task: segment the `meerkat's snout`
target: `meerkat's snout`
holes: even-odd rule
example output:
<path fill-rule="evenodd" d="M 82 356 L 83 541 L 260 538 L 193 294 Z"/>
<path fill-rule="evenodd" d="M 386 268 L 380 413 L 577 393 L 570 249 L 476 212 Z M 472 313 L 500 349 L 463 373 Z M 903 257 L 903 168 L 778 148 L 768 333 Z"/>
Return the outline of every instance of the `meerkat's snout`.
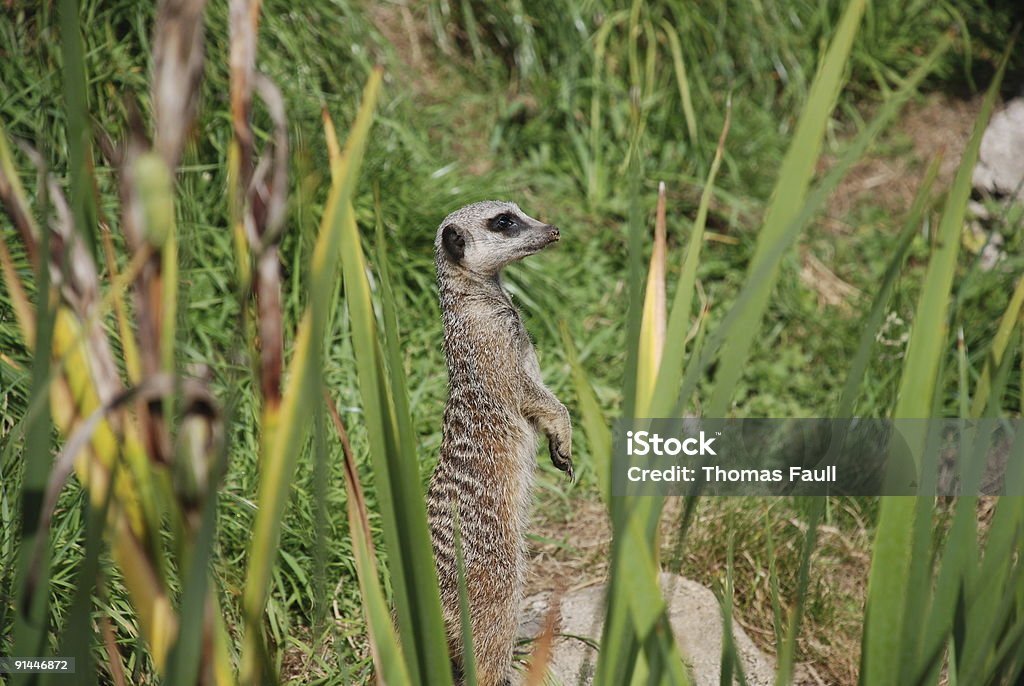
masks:
<path fill-rule="evenodd" d="M 530 249 L 527 255 L 532 254 L 541 250 L 554 243 L 558 242 L 560 238 L 560 231 L 557 226 L 549 224 L 540 224 L 535 232 L 537 241 L 535 249 Z"/>

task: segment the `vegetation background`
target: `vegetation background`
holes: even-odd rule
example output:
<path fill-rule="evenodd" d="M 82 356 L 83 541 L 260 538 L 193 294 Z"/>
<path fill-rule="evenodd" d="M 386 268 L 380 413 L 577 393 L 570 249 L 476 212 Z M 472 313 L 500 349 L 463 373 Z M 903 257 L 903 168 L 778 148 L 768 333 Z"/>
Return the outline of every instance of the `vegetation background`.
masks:
<path fill-rule="evenodd" d="M 563 230 L 560 244 L 508 272 L 507 284 L 522 307 L 550 387 L 581 417 L 568 339 L 602 409 L 612 417 L 629 401 L 631 260 L 630 225 L 653 226 L 659 181 L 666 183 L 666 246 L 679 253 L 693 233 L 702 191 L 727 116 L 731 124 L 707 210 L 694 299 L 698 338 L 722 322 L 745 283 L 779 170 L 846 2 L 790 0 L 689 2 L 641 0 L 626 5 L 582 0 L 379 2 L 265 0 L 262 5 L 256 66 L 281 89 L 290 144 L 290 185 L 280 249 L 284 346 L 289 355 L 309 300 L 310 269 L 320 217 L 330 214 L 331 163 L 322 117 L 326 110 L 345 139 L 373 65 L 383 66 L 383 84 L 353 200 L 355 219 L 365 234 L 380 226 L 388 254 L 367 250 L 374 271 L 389 268 L 420 479 L 425 486 L 438 452 L 446 381 L 432 260 L 434 230 L 446 213 L 470 201 L 504 197 Z M 937 44 L 949 38 L 951 47 L 933 60 L 918 93 L 856 162 L 784 257 L 759 327 L 741 332 L 754 342 L 726 411 L 734 416 L 807 417 L 834 415 L 874 297 L 908 218 L 919 220 L 851 410 L 860 417 L 893 415 L 911 326 L 935 243 L 933 233 L 978 112 L 1021 11 L 1016 2 L 870 2 L 844 66 L 845 85 L 828 120 L 815 178 L 823 178 Z M 243 313 L 230 202 L 231 128 L 228 3 L 211 1 L 204 11 L 206 50 L 199 109 L 177 174 L 178 300 L 174 366 L 207 374 L 211 391 L 229 410 L 226 471 L 216 493 L 217 526 L 209 560 L 229 636 L 240 636 L 261 469 L 261 399 Z M 808 504 L 797 500 L 709 499 L 689 511 L 686 545 L 666 550 L 666 564 L 730 597 L 754 639 L 769 653 L 781 648 L 779 614 L 803 606 L 795 659 L 825 683 L 856 683 L 878 503 L 867 499 L 831 499 L 807 558 Z M 268 669 L 283 680 L 367 683 L 373 668 L 353 547 L 342 445 L 331 432 L 300 436 L 264 613 Z M 983 197 L 994 219 L 961 236 L 935 411 L 959 417 L 968 385 L 979 383 L 1024 263 L 1022 213 Z M 0 123 L 10 140 L 28 142 L 64 189 L 71 184 L 65 50 L 56 2 L 0 3 Z M 155 7 L 125 0 L 82 0 L 79 15 L 88 126 L 116 141 L 128 138 L 134 109 L 149 117 Z M 542 458 L 534 519 L 532 589 L 549 589 L 560 576 L 587 581 L 608 574 L 611 535 L 588 432 L 579 430 L 576 447 L 580 483 L 568 486 Z M 13 651 L 23 482 L 33 379 L 32 351 L 16 325 L 9 287 L 0 293 L 0 655 Z M 390 564 L 359 380 L 353 318 L 340 285 L 332 282 L 320 373 L 349 430 L 380 565 Z M 118 660 L 131 683 L 151 683 L 155 669 L 118 565 L 104 551 L 92 604 L 100 680 L 116 680 Z M 53 516 L 47 640 L 54 651 L 64 642 L 79 571 L 87 560 L 86 491 L 71 477 Z M 95 135 L 95 221 L 110 226 L 118 272 L 129 269 L 115 172 Z M 15 145 L 10 157 L 41 218 L 47 210 L 31 155 Z M 33 301 L 36 283 L 13 224 L 5 214 L 0 229 Z M 1012 51 L 1001 86 L 1004 98 L 1024 87 L 1024 50 Z M 999 404 L 1003 414 L 1020 415 L 1021 374 L 1007 374 Z M 936 181 L 915 216 L 912 206 L 928 163 L 944 150 Z M 275 122 L 259 101 L 251 114 L 258 145 L 272 141 Z M 701 412 L 714 388 L 714 367 L 701 373 L 688 411 Z M 187 557 L 169 566 L 171 595 L 181 593 Z M 981 255 L 997 234 L 1003 238 L 999 262 L 985 269 Z M 669 286 L 680 280 L 682 260 L 668 260 Z M 677 502 L 665 514 L 666 531 L 677 529 Z M 1006 366 L 1020 369 L 1021 349 L 1013 346 Z M 939 508 L 937 532 L 954 516 Z M 54 431 L 42 453 L 63 445 Z M 983 525 L 994 507 L 979 507 Z"/>

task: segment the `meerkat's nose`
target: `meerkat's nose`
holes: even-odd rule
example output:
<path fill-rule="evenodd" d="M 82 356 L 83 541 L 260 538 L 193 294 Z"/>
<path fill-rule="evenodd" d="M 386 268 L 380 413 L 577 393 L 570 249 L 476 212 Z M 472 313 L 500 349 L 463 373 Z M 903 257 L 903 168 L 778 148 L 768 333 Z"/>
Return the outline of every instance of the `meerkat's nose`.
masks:
<path fill-rule="evenodd" d="M 559 227 L 552 225 L 548 225 L 547 228 L 550 237 L 553 242 L 559 240 L 560 236 Z"/>

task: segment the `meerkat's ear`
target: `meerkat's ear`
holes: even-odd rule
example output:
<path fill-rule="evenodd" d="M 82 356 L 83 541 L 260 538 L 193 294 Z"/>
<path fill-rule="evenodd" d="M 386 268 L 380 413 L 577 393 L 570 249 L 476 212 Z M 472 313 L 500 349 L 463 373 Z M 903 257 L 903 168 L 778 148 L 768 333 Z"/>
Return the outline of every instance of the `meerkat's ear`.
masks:
<path fill-rule="evenodd" d="M 442 238 L 441 243 L 446 253 L 451 260 L 456 263 L 463 259 L 465 251 L 465 240 L 457 227 L 453 225 L 449 224 L 442 229 Z"/>

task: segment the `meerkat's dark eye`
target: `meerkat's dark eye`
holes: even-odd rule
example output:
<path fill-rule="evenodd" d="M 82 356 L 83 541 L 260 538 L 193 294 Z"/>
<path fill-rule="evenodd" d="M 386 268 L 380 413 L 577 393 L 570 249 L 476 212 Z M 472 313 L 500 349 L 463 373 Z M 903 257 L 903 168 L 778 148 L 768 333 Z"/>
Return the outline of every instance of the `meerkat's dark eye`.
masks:
<path fill-rule="evenodd" d="M 494 231 L 506 232 L 514 229 L 518 227 L 517 219 L 513 215 L 505 214 L 500 214 L 491 219 L 489 223 L 489 228 Z"/>

